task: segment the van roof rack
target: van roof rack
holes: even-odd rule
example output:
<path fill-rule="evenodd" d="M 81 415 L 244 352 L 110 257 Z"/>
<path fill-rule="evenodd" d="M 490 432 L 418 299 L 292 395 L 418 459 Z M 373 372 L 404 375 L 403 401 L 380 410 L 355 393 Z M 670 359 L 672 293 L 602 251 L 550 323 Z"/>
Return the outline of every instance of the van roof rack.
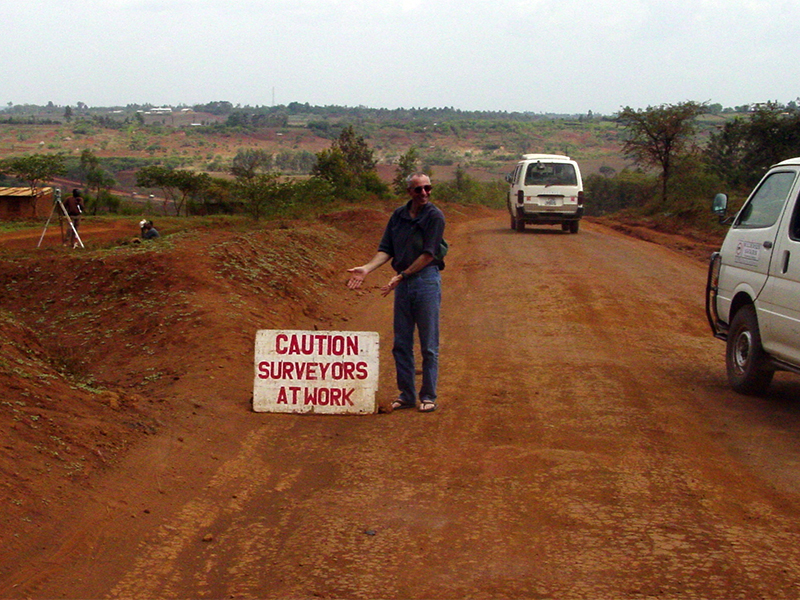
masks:
<path fill-rule="evenodd" d="M 543 159 L 551 160 L 555 159 L 562 160 L 570 160 L 569 156 L 564 155 L 548 154 L 523 154 L 522 158 L 526 160 L 539 159 L 545 160 Z"/>

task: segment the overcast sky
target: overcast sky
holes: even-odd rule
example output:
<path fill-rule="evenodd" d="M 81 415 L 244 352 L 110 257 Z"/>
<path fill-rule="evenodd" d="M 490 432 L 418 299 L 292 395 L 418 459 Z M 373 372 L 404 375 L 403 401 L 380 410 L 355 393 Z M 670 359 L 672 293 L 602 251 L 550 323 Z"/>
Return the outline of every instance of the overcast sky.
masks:
<path fill-rule="evenodd" d="M 0 50 L 0 104 L 41 104 L 107 106 L 150 103 L 156 105 L 196 104 L 219 100 L 250 106 L 295 103 L 383 108 L 440 107 L 480 110 L 613 114 L 626 105 L 637 108 L 691 100 L 732 106 L 774 100 L 785 103 L 800 97 L 800 1 L 794 0 L 242 0 L 0 0 L 0 16 L 5 34 Z"/>

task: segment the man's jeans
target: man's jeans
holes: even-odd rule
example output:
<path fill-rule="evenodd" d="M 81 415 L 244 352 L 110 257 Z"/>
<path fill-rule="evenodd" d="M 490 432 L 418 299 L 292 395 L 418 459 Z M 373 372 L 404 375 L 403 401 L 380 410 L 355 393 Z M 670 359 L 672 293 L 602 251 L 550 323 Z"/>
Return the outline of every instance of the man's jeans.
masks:
<path fill-rule="evenodd" d="M 401 281 L 394 291 L 394 339 L 393 354 L 395 361 L 398 387 L 401 401 L 408 404 L 416 404 L 414 349 L 414 328 L 418 327 L 422 359 L 422 385 L 419 396 L 421 401 L 436 401 L 437 395 L 439 340 L 439 322 L 441 299 L 441 278 L 439 268 L 431 266 Z"/>

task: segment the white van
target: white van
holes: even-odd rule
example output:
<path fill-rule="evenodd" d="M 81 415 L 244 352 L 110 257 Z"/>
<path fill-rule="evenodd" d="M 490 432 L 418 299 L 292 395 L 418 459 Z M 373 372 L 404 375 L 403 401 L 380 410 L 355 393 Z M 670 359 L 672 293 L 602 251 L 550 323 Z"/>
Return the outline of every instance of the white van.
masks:
<path fill-rule="evenodd" d="M 784 161 L 770 168 L 735 217 L 719 252 L 713 254 L 710 262 L 706 294 L 706 311 L 714 336 L 726 341 L 726 364 L 729 383 L 737 392 L 757 395 L 767 389 L 777 369 L 800 373 L 800 157 Z M 714 211 L 724 218 L 727 208 L 727 196 L 719 193 L 714 201 Z"/>
<path fill-rule="evenodd" d="M 514 171 L 505 178 L 510 185 L 507 200 L 507 204 L 511 219 L 511 228 L 523 232 L 526 223 L 537 224 L 560 224 L 563 230 L 572 233 L 578 233 L 580 219 L 583 215 L 583 188 L 581 174 L 578 164 L 567 156 L 548 154 L 524 154 Z"/>

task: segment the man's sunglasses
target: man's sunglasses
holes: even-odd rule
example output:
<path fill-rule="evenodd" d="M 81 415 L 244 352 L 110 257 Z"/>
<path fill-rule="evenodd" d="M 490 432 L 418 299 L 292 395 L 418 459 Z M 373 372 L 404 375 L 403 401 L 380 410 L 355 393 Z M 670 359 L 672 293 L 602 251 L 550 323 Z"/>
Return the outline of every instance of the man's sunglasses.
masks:
<path fill-rule="evenodd" d="M 423 189 L 426 192 L 430 193 L 432 189 L 432 185 L 425 185 L 423 186 L 417 186 L 413 188 L 414 193 L 418 194 L 422 193 Z"/>

